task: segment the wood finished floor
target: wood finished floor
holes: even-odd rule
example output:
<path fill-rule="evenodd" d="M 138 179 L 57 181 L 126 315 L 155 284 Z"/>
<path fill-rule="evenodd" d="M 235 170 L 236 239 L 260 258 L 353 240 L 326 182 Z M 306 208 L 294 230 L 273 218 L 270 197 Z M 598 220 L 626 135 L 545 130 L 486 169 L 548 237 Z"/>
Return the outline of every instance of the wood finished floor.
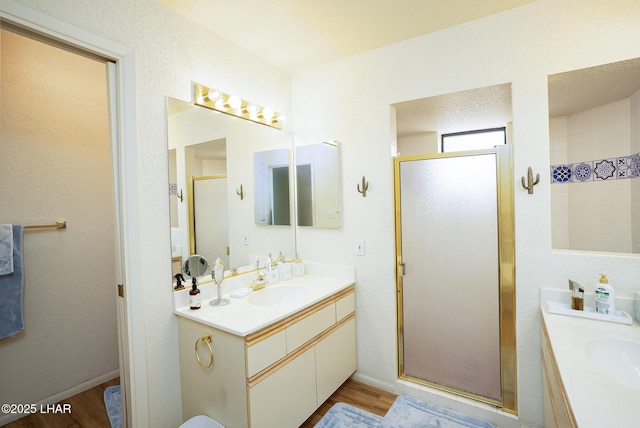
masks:
<path fill-rule="evenodd" d="M 119 379 L 117 378 L 59 402 L 71 404 L 72 414 L 44 414 L 38 413 L 30 415 L 8 424 L 3 428 L 110 428 L 110 426 L 103 399 L 104 390 L 109 386 L 119 384 Z M 324 414 L 337 402 L 343 402 L 384 417 L 398 395 L 381 390 L 359 382 L 349 379 L 324 403 L 316 411 L 309 419 L 302 424 L 300 428 L 309 428 L 317 424 Z"/>
<path fill-rule="evenodd" d="M 314 414 L 301 425 L 301 428 L 308 428 L 313 427 L 332 406 L 339 402 L 343 402 L 375 414 L 381 416 L 385 415 L 397 397 L 397 395 L 373 387 L 353 380 L 349 379 L 324 403 L 318 408 Z"/>
<path fill-rule="evenodd" d="M 119 384 L 119 378 L 116 378 L 59 402 L 61 404 L 67 403 L 71 405 L 71 413 L 37 413 L 26 416 L 18 420 L 5 425 L 3 428 L 110 428 L 110 423 L 108 419 L 103 397 L 104 391 L 108 386 Z"/>

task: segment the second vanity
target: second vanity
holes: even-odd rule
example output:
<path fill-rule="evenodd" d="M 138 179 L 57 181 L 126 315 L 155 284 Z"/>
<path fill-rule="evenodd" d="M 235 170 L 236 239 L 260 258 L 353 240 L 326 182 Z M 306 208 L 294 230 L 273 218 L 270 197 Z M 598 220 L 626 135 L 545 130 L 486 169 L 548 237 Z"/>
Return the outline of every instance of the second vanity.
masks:
<path fill-rule="evenodd" d="M 190 310 L 188 304 L 188 291 L 178 292 L 175 297 L 178 320 L 183 412 L 184 420 L 201 413 L 216 419 L 226 427 L 293 427 L 301 424 L 356 370 L 355 297 L 353 268 L 340 268 L 333 277 L 312 273 L 274 284 L 241 298 L 235 298 L 230 295 L 235 289 L 246 287 L 252 273 L 223 281 L 223 294 L 232 301 L 229 305 L 220 307 L 210 306 L 209 301 L 216 296 L 215 285 L 206 284 L 201 287 L 202 309 Z"/>
<path fill-rule="evenodd" d="M 551 300 L 568 302 L 568 293 L 542 289 L 542 344 L 544 415 L 546 427 L 628 427 L 640 425 L 640 411 L 638 405 L 640 401 L 640 373 L 632 373 L 640 338 L 640 326 L 636 320 L 630 325 L 550 313 L 546 302 Z M 618 307 L 622 306 L 619 298 Z M 627 313 L 633 312 L 626 308 Z"/>

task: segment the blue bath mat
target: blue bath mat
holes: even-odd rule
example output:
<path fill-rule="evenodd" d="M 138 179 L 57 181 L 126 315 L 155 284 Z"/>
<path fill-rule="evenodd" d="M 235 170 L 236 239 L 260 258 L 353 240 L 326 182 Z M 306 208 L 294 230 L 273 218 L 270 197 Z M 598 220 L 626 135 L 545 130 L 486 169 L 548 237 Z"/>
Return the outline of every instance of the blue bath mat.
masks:
<path fill-rule="evenodd" d="M 368 412 L 343 403 L 336 403 L 315 426 L 315 428 L 369 428 L 373 427 L 384 428 L 494 428 L 494 425 L 488 422 L 443 408 L 405 396 L 399 396 L 395 401 L 385 416 L 381 417 Z"/>
<path fill-rule="evenodd" d="M 494 428 L 494 425 L 486 421 L 472 417 L 425 402 L 406 396 L 399 396 L 395 401 L 383 419 L 380 427 L 389 428 L 424 428 L 428 427 L 449 428 Z"/>
<path fill-rule="evenodd" d="M 121 392 L 120 385 L 106 387 L 104 394 L 104 399 L 105 405 L 111 426 L 113 428 L 122 428 L 121 403 Z"/>
<path fill-rule="evenodd" d="M 382 417 L 354 407 L 344 403 L 335 403 L 315 426 L 315 428 L 366 428 L 379 426 L 382 419 Z"/>

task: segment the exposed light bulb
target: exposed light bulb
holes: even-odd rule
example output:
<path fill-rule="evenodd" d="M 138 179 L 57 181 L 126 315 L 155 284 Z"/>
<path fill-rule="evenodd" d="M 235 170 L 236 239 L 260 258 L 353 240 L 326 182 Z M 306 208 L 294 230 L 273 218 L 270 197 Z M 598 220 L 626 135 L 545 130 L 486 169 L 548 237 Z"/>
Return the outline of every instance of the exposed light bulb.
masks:
<path fill-rule="evenodd" d="M 227 109 L 221 97 L 215 103 L 215 108 L 218 110 L 222 111 L 226 111 Z"/>
<path fill-rule="evenodd" d="M 209 100 L 214 102 L 218 100 L 219 99 L 221 94 L 217 91 L 213 89 L 210 89 L 208 92 L 207 97 Z"/>
<path fill-rule="evenodd" d="M 237 109 L 236 110 L 241 107 L 242 101 L 237 95 L 232 95 L 228 98 L 227 102 L 229 106 L 233 109 Z"/>
<path fill-rule="evenodd" d="M 264 118 L 265 122 L 270 122 L 274 115 L 274 110 L 269 107 L 265 107 L 262 111 L 262 117 Z"/>

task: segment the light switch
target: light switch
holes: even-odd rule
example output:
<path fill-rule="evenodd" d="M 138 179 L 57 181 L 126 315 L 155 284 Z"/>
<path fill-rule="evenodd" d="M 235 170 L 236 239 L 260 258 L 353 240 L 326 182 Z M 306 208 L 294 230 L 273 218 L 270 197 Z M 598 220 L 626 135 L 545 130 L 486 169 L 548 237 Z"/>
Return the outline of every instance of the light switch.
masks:
<path fill-rule="evenodd" d="M 355 254 L 359 256 L 364 256 L 365 254 L 365 241 L 361 239 L 357 239 L 359 240 L 356 240 L 355 250 Z"/>
<path fill-rule="evenodd" d="M 244 232 L 242 237 L 243 243 L 244 246 L 249 245 L 249 240 L 248 233 L 246 232 Z"/>

